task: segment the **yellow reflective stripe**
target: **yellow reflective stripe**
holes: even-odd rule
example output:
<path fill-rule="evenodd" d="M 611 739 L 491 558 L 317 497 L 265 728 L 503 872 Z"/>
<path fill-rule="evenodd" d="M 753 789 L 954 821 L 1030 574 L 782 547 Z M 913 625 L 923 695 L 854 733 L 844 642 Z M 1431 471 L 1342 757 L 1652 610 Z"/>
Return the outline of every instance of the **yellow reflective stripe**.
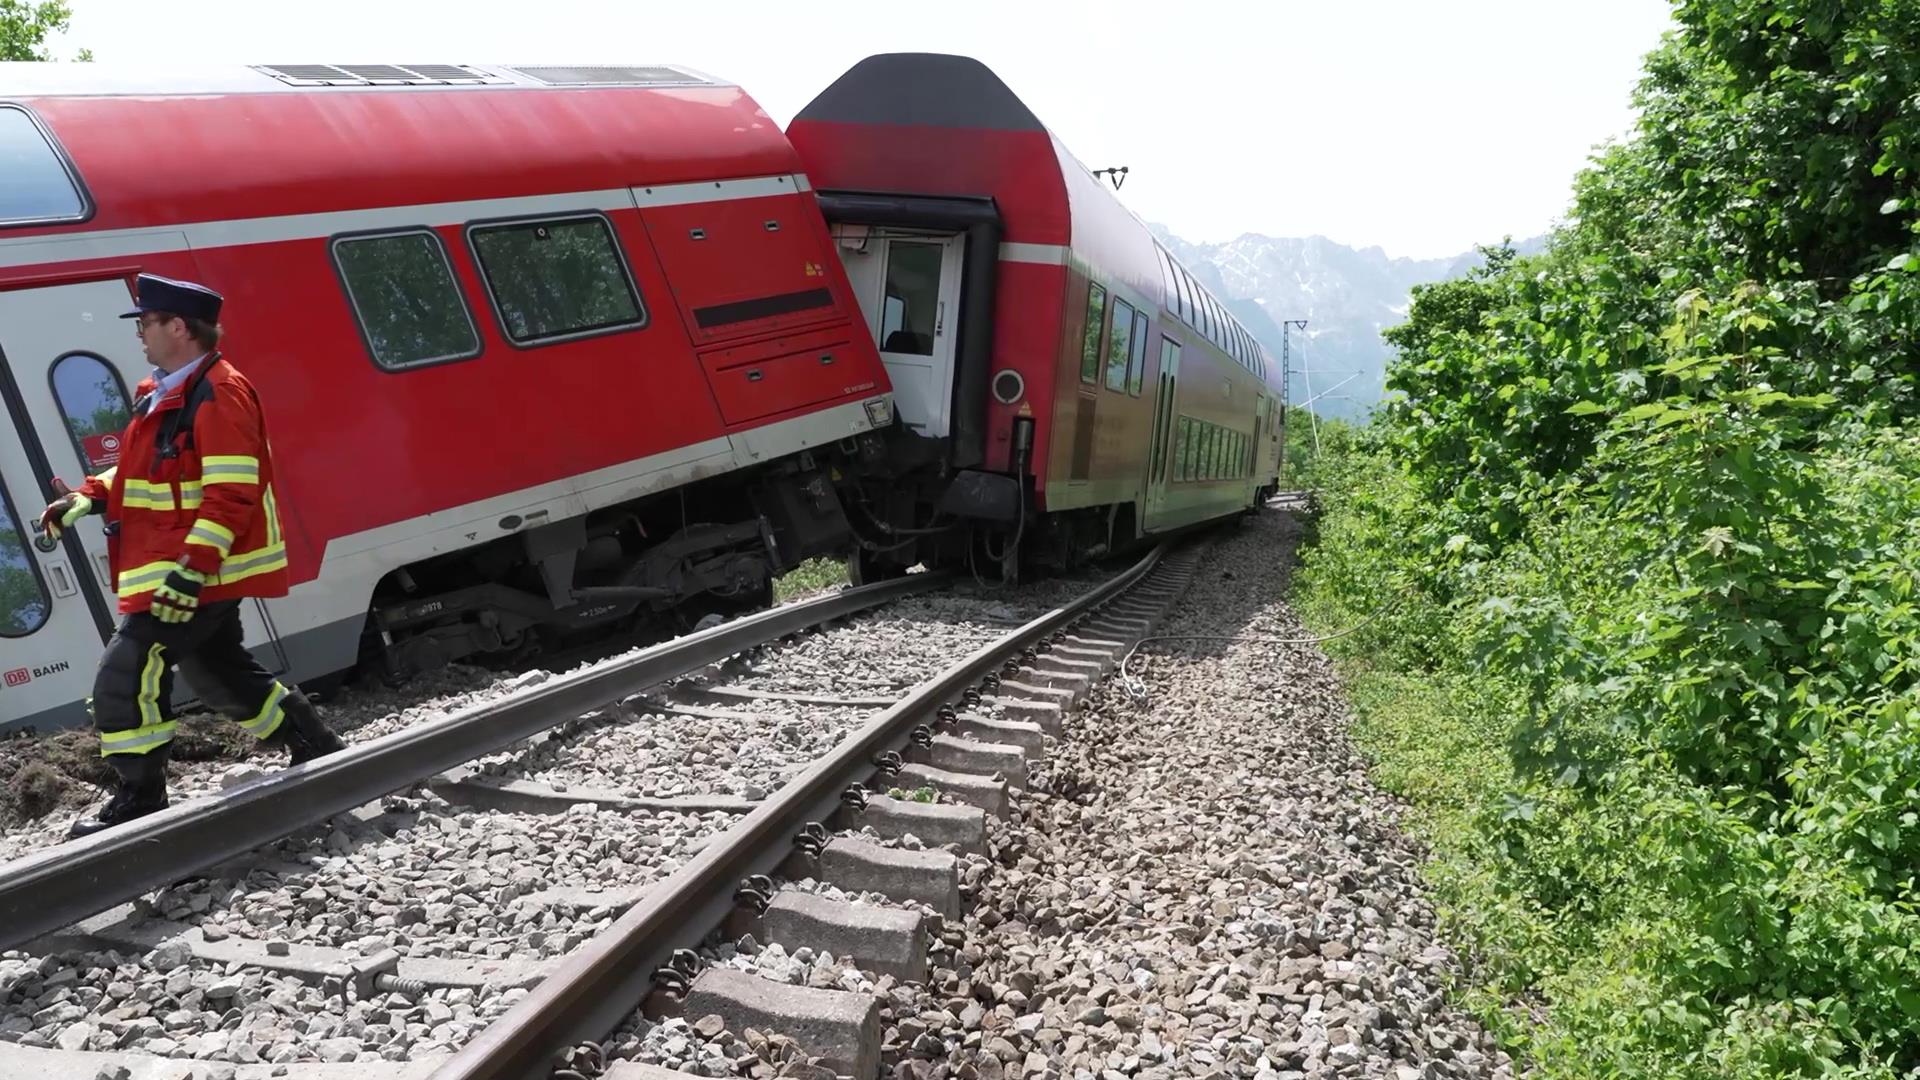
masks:
<path fill-rule="evenodd" d="M 166 722 L 150 728 L 144 727 L 125 732 L 101 733 L 102 756 L 124 753 L 145 753 L 169 742 L 174 738 L 176 726 L 175 722 Z"/>
<path fill-rule="evenodd" d="M 123 488 L 122 503 L 124 508 L 157 510 L 196 509 L 203 503 L 203 485 L 196 481 L 186 481 L 179 483 L 180 495 L 177 507 L 172 485 L 128 478 Z"/>
<path fill-rule="evenodd" d="M 241 722 L 240 726 L 257 737 L 263 739 L 271 735 L 280 725 L 284 717 L 283 702 L 289 690 L 277 680 L 258 713 L 249 720 Z"/>
<path fill-rule="evenodd" d="M 250 456 L 226 455 L 222 456 L 207 456 L 201 460 L 201 481 L 206 484 L 227 483 L 259 483 L 259 463 L 257 458 Z"/>
<path fill-rule="evenodd" d="M 119 576 L 117 592 L 119 596 L 125 597 L 150 591 L 163 582 L 167 575 L 177 568 L 178 562 L 164 561 L 151 563 L 128 570 Z"/>
<path fill-rule="evenodd" d="M 286 568 L 288 564 L 285 545 L 281 543 L 274 543 L 260 548 L 230 556 L 222 563 L 214 580 L 214 584 L 229 584 L 262 574 Z"/>
<path fill-rule="evenodd" d="M 160 709 L 161 679 L 167 666 L 163 653 L 164 647 L 157 643 L 149 647 L 141 672 L 136 701 L 141 726 L 128 731 L 101 733 L 102 755 L 120 753 L 145 753 L 173 739 L 176 723 L 165 720 Z"/>
<path fill-rule="evenodd" d="M 268 546 L 273 546 L 281 543 L 283 539 L 277 509 L 277 504 L 270 484 L 263 489 L 263 500 L 268 530 Z"/>
<path fill-rule="evenodd" d="M 186 538 L 186 543 L 196 543 L 212 547 L 224 557 L 228 554 L 235 540 L 235 536 L 230 530 L 216 522 L 202 518 L 195 521 Z"/>
<path fill-rule="evenodd" d="M 175 508 L 175 500 L 172 486 L 168 484 L 160 484 L 138 479 L 128 479 L 125 483 L 122 502 L 124 507 L 163 510 L 171 510 Z"/>

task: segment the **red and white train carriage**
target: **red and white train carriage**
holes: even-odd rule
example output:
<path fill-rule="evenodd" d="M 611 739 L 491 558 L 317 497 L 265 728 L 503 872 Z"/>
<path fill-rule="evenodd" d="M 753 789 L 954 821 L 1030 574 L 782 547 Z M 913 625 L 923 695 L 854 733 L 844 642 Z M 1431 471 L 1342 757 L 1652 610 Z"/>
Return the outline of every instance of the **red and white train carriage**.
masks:
<path fill-rule="evenodd" d="M 7 65 L 0 67 L 0 383 L 8 419 L 0 449 L 0 726 L 85 723 L 84 703 L 113 606 L 100 518 L 88 519 L 57 545 L 32 532 L 51 481 L 105 468 L 131 386 L 148 373 L 123 312 L 137 271 L 202 281 L 225 294 L 226 353 L 260 389 L 275 446 L 292 593 L 248 609 L 249 643 L 299 680 L 354 666 L 367 642 L 398 670 L 512 646 L 536 629 L 586 629 L 726 593 L 742 604 L 764 597 L 772 572 L 850 542 L 830 478 L 831 462 L 891 416 L 885 376 L 787 137 L 740 87 L 676 68 L 396 67 L 235 67 L 155 74 L 98 65 Z"/>
<path fill-rule="evenodd" d="M 105 467 L 130 386 L 146 373 L 131 333 L 116 319 L 140 270 L 204 281 L 226 294 L 227 352 L 262 391 L 273 433 L 293 592 L 247 610 L 249 641 L 275 669 L 308 680 L 372 659 L 397 672 L 519 645 L 540 632 L 595 632 L 654 613 L 763 602 L 771 575 L 812 554 L 852 551 L 859 575 L 995 558 L 1010 575 L 1023 558 L 1054 564 L 1247 508 L 1278 475 L 1282 382 L 1253 340 L 989 70 L 967 58 L 905 53 L 864 60 L 807 107 L 784 135 L 739 87 L 684 69 L 308 65 L 151 74 L 94 65 L 0 66 L 0 393 L 13 428 L 0 441 L 0 728 L 78 724 L 113 606 L 98 518 L 51 545 L 31 529 L 53 479 Z M 155 169 L 157 141 L 195 155 L 196 169 Z"/>
<path fill-rule="evenodd" d="M 991 521 L 1020 535 L 1019 557 L 1055 565 L 1247 508 L 1276 483 L 1283 443 L 1284 377 L 1256 341 L 987 67 L 965 56 L 902 53 L 870 57 L 852 68 L 800 112 L 788 130 L 817 193 L 888 370 L 906 435 L 892 475 L 869 475 L 864 482 L 922 528 L 948 521 Z M 982 540 L 979 528 L 904 534 L 892 551 L 866 552 L 869 572 L 921 561 L 956 561 Z"/>

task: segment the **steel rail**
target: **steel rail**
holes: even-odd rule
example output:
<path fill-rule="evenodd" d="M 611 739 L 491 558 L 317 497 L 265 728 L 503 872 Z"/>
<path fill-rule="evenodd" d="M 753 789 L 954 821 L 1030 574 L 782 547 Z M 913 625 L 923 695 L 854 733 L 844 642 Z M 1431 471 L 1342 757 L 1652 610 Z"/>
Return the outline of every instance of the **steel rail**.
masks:
<path fill-rule="evenodd" d="M 776 608 L 646 648 L 638 653 L 555 677 L 537 687 L 372 740 L 237 787 L 209 800 L 193 800 L 0 866 L 0 950 L 15 947 L 317 823 L 675 677 L 802 630 L 941 585 L 950 579 L 945 573 L 927 573 L 845 590 L 806 602 Z"/>
<path fill-rule="evenodd" d="M 1165 542 L 1132 567 L 1078 599 L 1012 631 L 920 685 L 786 785 L 668 878 L 654 885 L 617 921 L 571 954 L 514 1007 L 487 1027 L 429 1076 L 428 1080 L 548 1080 L 556 1058 L 571 1047 L 604 1038 L 648 998 L 656 971 L 666 966 L 673 951 L 702 939 L 732 911 L 739 882 L 754 874 L 772 874 L 791 853 L 795 836 L 809 823 L 829 820 L 849 787 L 873 776 L 878 756 L 906 745 L 914 728 L 979 680 L 999 668 L 1004 659 L 1089 614 L 1146 576 L 1172 546 Z"/>

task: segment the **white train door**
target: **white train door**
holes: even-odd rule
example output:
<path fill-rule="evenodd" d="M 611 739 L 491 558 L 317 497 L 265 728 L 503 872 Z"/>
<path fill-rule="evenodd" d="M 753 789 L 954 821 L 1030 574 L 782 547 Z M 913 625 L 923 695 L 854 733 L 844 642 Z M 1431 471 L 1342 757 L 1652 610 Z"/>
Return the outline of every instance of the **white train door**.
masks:
<path fill-rule="evenodd" d="M 956 341 L 958 337 L 960 279 L 964 258 L 964 236 L 893 236 L 858 226 L 842 225 L 839 236 L 841 258 L 888 373 L 901 423 L 921 436 L 943 438 L 950 430 Z"/>
<path fill-rule="evenodd" d="M 99 623 L 84 593 L 83 571 L 74 564 L 81 547 L 75 537 L 57 545 L 37 531 L 37 519 L 46 502 L 16 420 L 0 429 L 0 731 L 29 726 L 44 730 L 87 723 L 85 700 L 90 693 L 94 667 L 104 642 Z M 19 402 L 10 394 L 6 413 L 14 420 Z"/>

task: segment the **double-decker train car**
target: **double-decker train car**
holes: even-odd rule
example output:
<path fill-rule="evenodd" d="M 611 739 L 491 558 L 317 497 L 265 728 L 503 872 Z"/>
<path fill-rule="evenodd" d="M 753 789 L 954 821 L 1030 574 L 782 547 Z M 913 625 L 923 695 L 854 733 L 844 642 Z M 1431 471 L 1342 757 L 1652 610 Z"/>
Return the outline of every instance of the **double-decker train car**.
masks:
<path fill-rule="evenodd" d="M 259 388 L 270 426 L 290 595 L 246 605 L 248 642 L 275 671 L 303 681 L 372 661 L 400 674 L 467 655 L 507 653 L 537 639 L 766 601 L 772 575 L 811 555 L 843 552 L 852 541 L 834 479 L 879 452 L 873 431 L 893 422 L 887 377 L 799 161 L 785 135 L 739 86 L 679 67 L 241 66 L 153 72 L 105 65 L 0 64 L 0 501 L 0 728 L 84 723 L 95 663 L 116 615 L 101 518 L 88 518 L 55 543 L 35 520 L 57 488 L 114 465 L 133 386 L 149 373 L 125 312 L 140 271 L 203 282 L 226 296 L 224 353 Z M 174 508 L 190 516 L 199 494 L 173 487 Z"/>
<path fill-rule="evenodd" d="M 890 526 L 889 543 L 865 543 L 853 562 L 864 575 L 884 575 L 917 561 L 954 563 L 998 557 L 1006 573 L 1021 559 L 1055 565 L 1247 508 L 1276 485 L 1283 443 L 1284 375 L 1246 331 L 990 69 L 969 57 L 888 53 L 863 60 L 810 102 L 788 126 L 890 377 L 901 426 L 885 469 L 863 473 L 855 500 Z"/>
<path fill-rule="evenodd" d="M 0 729 L 83 724 L 94 665 L 114 622 L 115 586 L 98 517 L 51 541 L 34 520 L 57 487 L 114 465 L 133 386 L 148 373 L 124 312 L 139 272 L 202 281 L 226 295 L 224 351 L 260 390 L 271 428 L 290 594 L 245 606 L 248 642 L 274 671 L 304 682 L 364 665 L 401 675 L 455 659 L 765 603 L 772 575 L 814 554 L 848 554 L 857 579 L 927 565 L 1056 565 L 1249 507 L 1278 475 L 1282 382 L 1254 340 L 989 70 L 968 58 L 910 54 L 870 57 L 829 87 L 783 133 L 739 86 L 677 66 L 288 65 L 146 71 L 100 65 L 0 65 L 0 401 L 10 422 L 0 450 Z M 198 493 L 174 490 L 177 510 L 191 514 Z"/>

